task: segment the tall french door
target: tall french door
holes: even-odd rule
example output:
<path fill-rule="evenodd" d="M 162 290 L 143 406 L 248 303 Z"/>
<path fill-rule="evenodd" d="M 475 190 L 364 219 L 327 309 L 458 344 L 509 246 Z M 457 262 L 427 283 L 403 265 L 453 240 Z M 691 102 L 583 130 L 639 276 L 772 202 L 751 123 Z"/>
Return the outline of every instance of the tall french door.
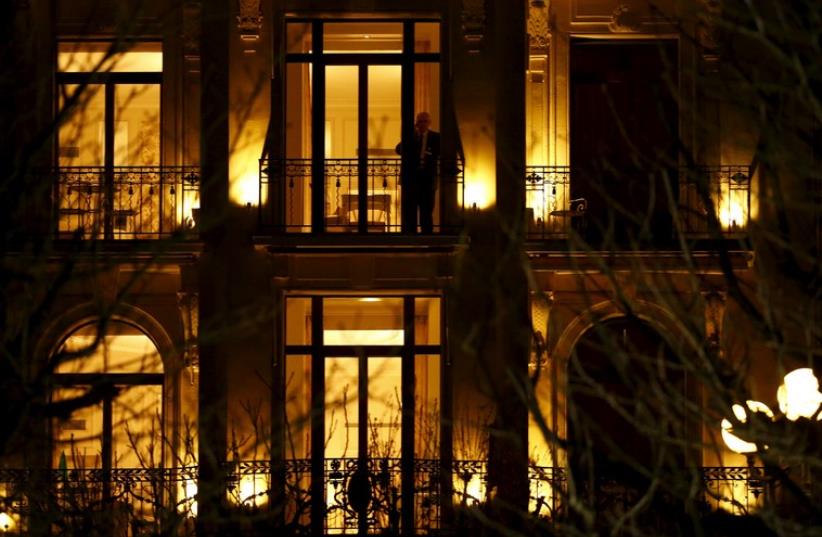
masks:
<path fill-rule="evenodd" d="M 170 231 L 174 212 L 165 206 L 174 196 L 174 187 L 163 184 L 159 176 L 162 155 L 161 118 L 162 63 L 159 44 L 138 44 L 128 51 L 114 54 L 106 61 L 110 43 L 61 43 L 59 47 L 57 82 L 57 112 L 62 115 L 58 130 L 56 204 L 58 233 L 70 236 L 82 230 L 85 238 L 142 238 Z"/>
<path fill-rule="evenodd" d="M 432 21 L 334 21 L 293 19 L 286 23 L 285 129 L 282 165 L 268 168 L 282 181 L 272 200 L 281 198 L 281 211 L 286 231 L 321 232 L 415 232 L 411 225 L 403 225 L 403 198 L 401 180 L 400 142 L 414 137 L 414 116 L 425 111 L 432 116 L 432 130 L 439 130 L 440 111 L 439 92 L 439 23 Z"/>
<path fill-rule="evenodd" d="M 402 112 L 401 65 L 373 65 L 366 59 L 354 65 L 325 65 L 325 92 L 323 154 L 325 160 L 324 179 L 324 221 L 327 229 L 380 232 L 400 230 L 402 199 L 400 184 L 400 158 L 396 150 L 401 139 Z"/>
<path fill-rule="evenodd" d="M 287 516 L 314 534 L 343 533 L 364 534 L 370 532 L 433 529 L 439 525 L 439 494 L 441 359 L 441 300 L 437 297 L 287 297 L 285 364 L 286 420 Z"/>

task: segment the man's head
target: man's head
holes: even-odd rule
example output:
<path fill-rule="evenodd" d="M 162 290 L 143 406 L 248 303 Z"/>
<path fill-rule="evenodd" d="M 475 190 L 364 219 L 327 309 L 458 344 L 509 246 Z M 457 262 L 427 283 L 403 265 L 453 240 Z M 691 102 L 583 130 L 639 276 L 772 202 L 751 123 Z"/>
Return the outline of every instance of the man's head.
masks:
<path fill-rule="evenodd" d="M 415 127 L 416 131 L 422 134 L 429 130 L 431 123 L 431 115 L 427 112 L 420 112 L 416 117 L 415 123 Z"/>

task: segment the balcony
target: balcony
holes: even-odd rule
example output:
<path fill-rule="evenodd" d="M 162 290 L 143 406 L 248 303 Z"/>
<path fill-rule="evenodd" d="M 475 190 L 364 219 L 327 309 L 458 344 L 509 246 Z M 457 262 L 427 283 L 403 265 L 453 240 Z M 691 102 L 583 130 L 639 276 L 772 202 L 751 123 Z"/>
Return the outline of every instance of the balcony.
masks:
<path fill-rule="evenodd" d="M 751 183 L 751 168 L 745 165 L 725 165 L 682 168 L 678 171 L 679 193 L 679 220 L 684 234 L 691 238 L 732 238 L 744 236 L 751 213 L 750 187 Z M 574 229 L 584 236 L 589 200 L 572 197 L 573 169 L 566 166 L 527 166 L 525 180 L 526 202 L 526 226 L 528 238 L 536 240 L 562 239 L 567 237 L 570 230 Z M 708 218 L 712 211 L 715 219 Z"/>
<path fill-rule="evenodd" d="M 25 534 L 31 516 L 48 516 L 55 526 L 72 535 L 102 524 L 119 529 L 114 534 L 158 534 L 176 529 L 178 535 L 193 534 L 193 518 L 197 516 L 196 491 L 197 467 L 147 469 L 143 468 L 34 470 L 0 469 L 0 520 L 4 532 Z M 389 533 L 399 527 L 402 496 L 400 458 L 368 458 L 364 473 L 357 458 L 323 460 L 324 502 L 314 507 L 311 498 L 311 459 L 285 460 L 283 524 L 298 534 L 309 534 L 312 508 L 317 506 L 324 515 L 323 528 L 326 533 Z M 704 514 L 720 510 L 733 515 L 749 515 L 761 509 L 766 501 L 773 500 L 774 484 L 759 467 L 708 467 L 693 469 L 703 484 L 697 503 Z M 271 461 L 243 461 L 226 464 L 226 500 L 237 509 L 252 514 L 268 509 L 272 482 Z M 414 460 L 414 534 L 434 534 L 441 528 L 441 469 L 438 459 Z M 529 470 L 530 488 L 529 514 L 548 522 L 561 520 L 568 515 L 568 490 L 566 469 L 531 465 Z M 486 462 L 481 460 L 454 460 L 453 465 L 453 504 L 457 511 L 481 507 L 486 501 Z M 613 480 L 598 480 L 593 496 L 601 513 L 625 513 L 638 503 L 644 492 L 630 489 Z M 586 498 L 584 489 L 577 492 Z"/>
<path fill-rule="evenodd" d="M 194 229 L 198 212 L 200 175 L 197 167 L 137 166 L 121 167 L 62 167 L 54 171 L 54 213 L 56 237 L 60 239 L 72 238 L 118 240 L 157 239 Z"/>
<path fill-rule="evenodd" d="M 318 174 L 311 159 L 265 159 L 260 162 L 259 222 L 261 230 L 277 233 L 310 233 L 314 232 L 386 234 L 413 233 L 417 231 L 403 224 L 404 201 L 401 174 L 401 158 L 370 158 L 366 159 L 324 159 L 322 172 Z M 440 161 L 433 216 L 434 221 L 433 234 L 457 234 L 462 223 L 463 213 L 463 164 Z M 322 192 L 314 192 L 316 181 L 322 181 Z"/>

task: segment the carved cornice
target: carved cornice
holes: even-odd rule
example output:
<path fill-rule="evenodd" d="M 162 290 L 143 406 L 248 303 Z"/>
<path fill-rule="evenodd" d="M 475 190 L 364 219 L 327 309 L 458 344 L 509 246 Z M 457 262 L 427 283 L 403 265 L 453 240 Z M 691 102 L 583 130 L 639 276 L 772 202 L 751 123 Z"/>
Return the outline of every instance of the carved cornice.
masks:
<path fill-rule="evenodd" d="M 199 354 L 198 345 L 199 323 L 199 298 L 197 293 L 191 292 L 177 292 L 178 303 L 184 335 L 184 345 L 185 353 L 184 357 L 185 365 L 195 370 L 199 368 Z"/>
<path fill-rule="evenodd" d="M 549 8 L 547 4 L 542 0 L 531 0 L 529 7 L 528 22 L 529 45 L 532 52 L 541 53 L 546 53 L 550 45 L 551 36 L 550 33 Z"/>
<path fill-rule="evenodd" d="M 612 13 L 611 20 L 608 25 L 610 31 L 616 33 L 624 33 L 639 32 L 642 28 L 642 14 L 634 8 L 624 4 L 620 4 Z"/>
<path fill-rule="evenodd" d="M 710 65 L 718 63 L 718 35 L 716 24 L 717 19 L 720 15 L 721 7 L 719 0 L 701 0 L 701 7 L 697 21 L 697 36 L 701 51 L 702 60 Z"/>
<path fill-rule="evenodd" d="M 481 43 L 484 38 L 486 30 L 486 19 L 485 0 L 462 0 L 462 4 L 461 23 L 464 40 L 469 53 L 479 53 Z"/>

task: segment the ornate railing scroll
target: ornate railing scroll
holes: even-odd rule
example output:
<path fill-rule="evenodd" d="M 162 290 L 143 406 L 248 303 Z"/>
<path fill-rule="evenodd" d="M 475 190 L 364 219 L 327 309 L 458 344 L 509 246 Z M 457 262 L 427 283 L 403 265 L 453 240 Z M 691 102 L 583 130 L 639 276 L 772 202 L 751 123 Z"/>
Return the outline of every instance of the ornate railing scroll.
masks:
<path fill-rule="evenodd" d="M 702 475 L 705 486 L 704 499 L 708 508 L 712 510 L 722 510 L 737 515 L 747 515 L 757 511 L 762 507 L 767 496 L 772 490 L 772 480 L 768 479 L 763 467 L 748 466 L 744 467 L 702 467 Z"/>
<path fill-rule="evenodd" d="M 538 239 L 561 238 L 566 236 L 578 208 L 572 201 L 570 197 L 570 169 L 566 166 L 527 166 L 525 179 L 526 207 L 525 213 L 527 234 L 529 238 Z"/>
<path fill-rule="evenodd" d="M 47 518 L 60 534 L 73 535 L 85 534 L 92 528 L 110 527 L 141 534 L 165 534 L 173 528 L 181 535 L 186 535 L 185 527 L 193 528 L 193 518 L 196 514 L 196 467 L 175 468 L 142 468 L 37 470 L 0 469 L 0 510 L 15 527 L 12 531 L 24 534 L 30 523 L 29 517 Z"/>
<path fill-rule="evenodd" d="M 112 168 L 98 167 L 62 167 L 54 170 L 54 210 L 55 228 L 58 238 L 111 239 L 157 239 L 194 228 L 198 217 L 200 176 L 199 168 L 182 166 L 120 166 Z"/>
<path fill-rule="evenodd" d="M 47 517 L 53 527 L 72 535 L 102 524 L 140 534 L 191 534 L 197 513 L 196 498 L 197 467 L 175 468 L 58 469 L 54 470 L 0 469 L 0 524 L 0 533 L 25 534 L 33 517 Z M 392 534 L 400 530 L 401 490 L 401 460 L 397 458 L 373 458 L 366 461 L 365 473 L 360 472 L 360 461 L 355 458 L 334 458 L 324 460 L 324 495 L 321 499 L 326 516 L 323 524 L 327 533 L 356 533 L 364 527 L 370 533 Z M 761 508 L 767 500 L 776 498 L 775 482 L 762 467 L 704 467 L 699 469 L 703 484 L 702 503 L 705 513 L 719 510 L 738 515 L 750 514 Z M 226 498 L 237 508 L 252 512 L 268 509 L 271 497 L 271 461 L 226 462 Z M 439 460 L 419 459 L 414 462 L 414 534 L 427 535 L 441 530 L 441 507 L 446 498 L 441 497 Z M 311 459 L 286 459 L 284 464 L 285 478 L 283 521 L 290 534 L 307 534 L 310 528 L 311 498 Z M 533 465 L 529 466 L 530 494 L 529 510 L 532 515 L 545 520 L 555 521 L 567 516 L 567 475 L 564 468 Z M 487 501 L 487 462 L 483 460 L 453 460 L 453 504 L 459 508 L 479 507 Z M 613 478 L 597 480 L 596 500 L 598 512 L 628 512 L 642 496 L 641 492 Z"/>

